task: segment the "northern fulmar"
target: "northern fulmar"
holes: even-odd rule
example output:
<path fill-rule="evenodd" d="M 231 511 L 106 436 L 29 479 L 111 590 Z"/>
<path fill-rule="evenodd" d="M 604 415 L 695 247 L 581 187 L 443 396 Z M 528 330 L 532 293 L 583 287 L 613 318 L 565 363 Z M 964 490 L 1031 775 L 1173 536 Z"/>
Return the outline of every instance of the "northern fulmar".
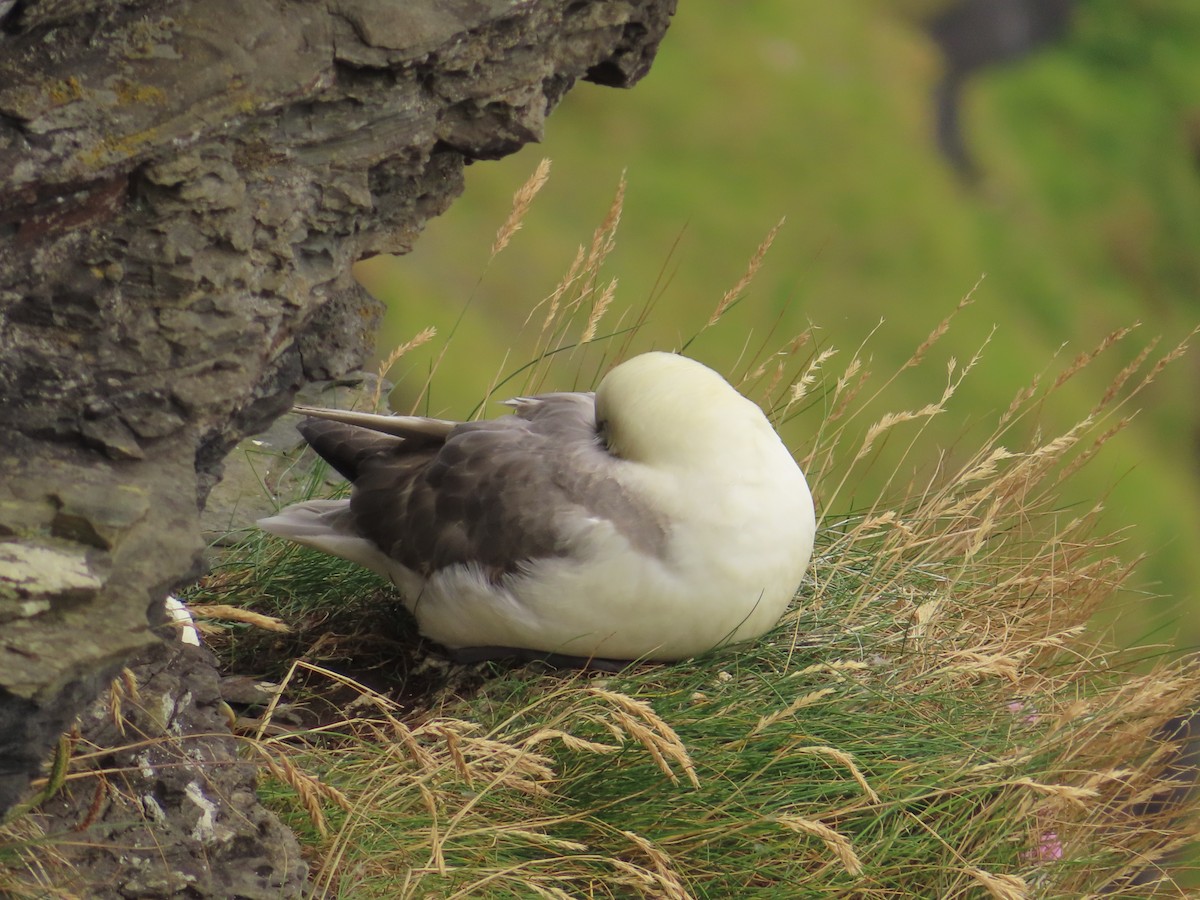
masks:
<path fill-rule="evenodd" d="M 456 659 L 543 655 L 586 661 L 677 660 L 761 636 L 777 623 L 800 583 L 814 549 L 814 506 L 803 474 L 761 410 L 709 367 L 681 355 L 651 351 L 616 365 L 594 392 L 551 393 L 506 401 L 516 414 L 489 420 L 464 422 L 297 407 L 306 418 L 298 428 L 310 446 L 353 484 L 350 499 L 299 502 L 258 523 L 266 531 L 367 567 L 394 582 L 425 636 L 445 646 Z"/>

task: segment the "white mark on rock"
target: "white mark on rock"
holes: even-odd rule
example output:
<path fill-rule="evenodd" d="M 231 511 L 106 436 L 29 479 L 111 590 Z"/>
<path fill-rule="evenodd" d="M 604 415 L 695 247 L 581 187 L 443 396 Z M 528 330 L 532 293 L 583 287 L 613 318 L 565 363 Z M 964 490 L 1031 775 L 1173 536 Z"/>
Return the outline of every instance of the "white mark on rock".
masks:
<path fill-rule="evenodd" d="M 228 829 L 219 829 L 216 821 L 217 811 L 217 805 L 204 795 L 198 782 L 193 781 L 188 783 L 185 789 L 185 794 L 200 810 L 200 815 L 192 830 L 192 838 L 205 844 L 210 844 L 221 838 L 219 831 L 228 831 Z"/>
<path fill-rule="evenodd" d="M 164 604 L 167 617 L 179 629 L 179 639 L 184 643 L 196 646 L 200 645 L 199 633 L 194 624 L 194 619 L 185 604 L 175 596 L 171 595 L 165 599 Z"/>

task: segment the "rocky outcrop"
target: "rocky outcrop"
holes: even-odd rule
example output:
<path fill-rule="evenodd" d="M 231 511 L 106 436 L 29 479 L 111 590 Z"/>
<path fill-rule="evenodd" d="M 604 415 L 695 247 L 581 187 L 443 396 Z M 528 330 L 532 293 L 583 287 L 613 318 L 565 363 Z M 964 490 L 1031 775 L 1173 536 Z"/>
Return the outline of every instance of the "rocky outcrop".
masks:
<path fill-rule="evenodd" d="M 245 900 L 272 900 L 302 896 L 308 871 L 295 836 L 257 801 L 257 768 L 228 731 L 228 708 L 223 702 L 219 678 L 207 650 L 177 642 L 158 642 L 138 653 L 101 701 L 91 704 L 78 721 L 77 748 L 95 751 L 73 767 L 76 775 L 31 815 L 54 848 L 56 865 L 48 864 L 56 889 L 93 900 L 169 900 L 180 897 L 241 898 Z"/>
<path fill-rule="evenodd" d="M 465 162 L 502 156 L 539 137 L 547 113 L 578 78 L 626 87 L 647 71 L 675 0 L 290 0 L 0 0 L 0 452 L 0 809 L 13 804 L 44 759 L 51 742 L 130 655 L 157 640 L 148 626 L 168 589 L 197 570 L 201 547 L 199 512 L 230 448 L 283 413 L 303 381 L 335 376 L 361 362 L 377 318 L 377 306 L 351 280 L 350 263 L 375 253 L 407 251 L 427 219 L 442 212 L 461 189 Z"/>

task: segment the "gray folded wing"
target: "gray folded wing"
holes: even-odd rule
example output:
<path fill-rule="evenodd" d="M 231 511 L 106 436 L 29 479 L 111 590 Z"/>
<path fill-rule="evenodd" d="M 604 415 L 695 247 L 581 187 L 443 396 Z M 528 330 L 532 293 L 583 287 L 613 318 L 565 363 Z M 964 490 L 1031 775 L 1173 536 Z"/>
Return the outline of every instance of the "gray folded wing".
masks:
<path fill-rule="evenodd" d="M 577 548 L 571 544 L 584 519 L 609 521 L 642 553 L 662 555 L 667 526 L 654 509 L 634 496 L 619 481 L 616 470 L 625 463 L 609 454 L 597 435 L 594 402 L 591 394 L 551 394 L 513 401 L 517 415 L 471 423 L 454 423 L 430 419 L 329 414 L 306 419 L 299 428 L 310 446 L 354 484 L 348 513 L 337 525 L 365 539 L 405 567 L 423 576 L 456 564 L 475 564 L 496 580 L 539 558 L 570 556 Z"/>

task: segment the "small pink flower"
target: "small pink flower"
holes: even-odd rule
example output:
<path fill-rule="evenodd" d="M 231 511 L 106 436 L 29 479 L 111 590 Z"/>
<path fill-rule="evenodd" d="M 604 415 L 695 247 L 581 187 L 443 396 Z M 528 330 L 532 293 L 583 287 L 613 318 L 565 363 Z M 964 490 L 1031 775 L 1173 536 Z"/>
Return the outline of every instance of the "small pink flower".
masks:
<path fill-rule="evenodd" d="M 1023 858 L 1040 861 L 1052 861 L 1061 859 L 1063 855 L 1063 847 L 1056 832 L 1044 832 L 1036 849 L 1027 851 L 1023 854 Z"/>
<path fill-rule="evenodd" d="M 1035 708 L 1031 707 L 1020 701 L 1012 701 L 1007 706 L 1008 710 L 1015 715 L 1019 714 L 1028 709 L 1031 711 L 1022 718 L 1022 722 L 1028 725 L 1032 725 L 1037 723 L 1040 717 Z"/>

